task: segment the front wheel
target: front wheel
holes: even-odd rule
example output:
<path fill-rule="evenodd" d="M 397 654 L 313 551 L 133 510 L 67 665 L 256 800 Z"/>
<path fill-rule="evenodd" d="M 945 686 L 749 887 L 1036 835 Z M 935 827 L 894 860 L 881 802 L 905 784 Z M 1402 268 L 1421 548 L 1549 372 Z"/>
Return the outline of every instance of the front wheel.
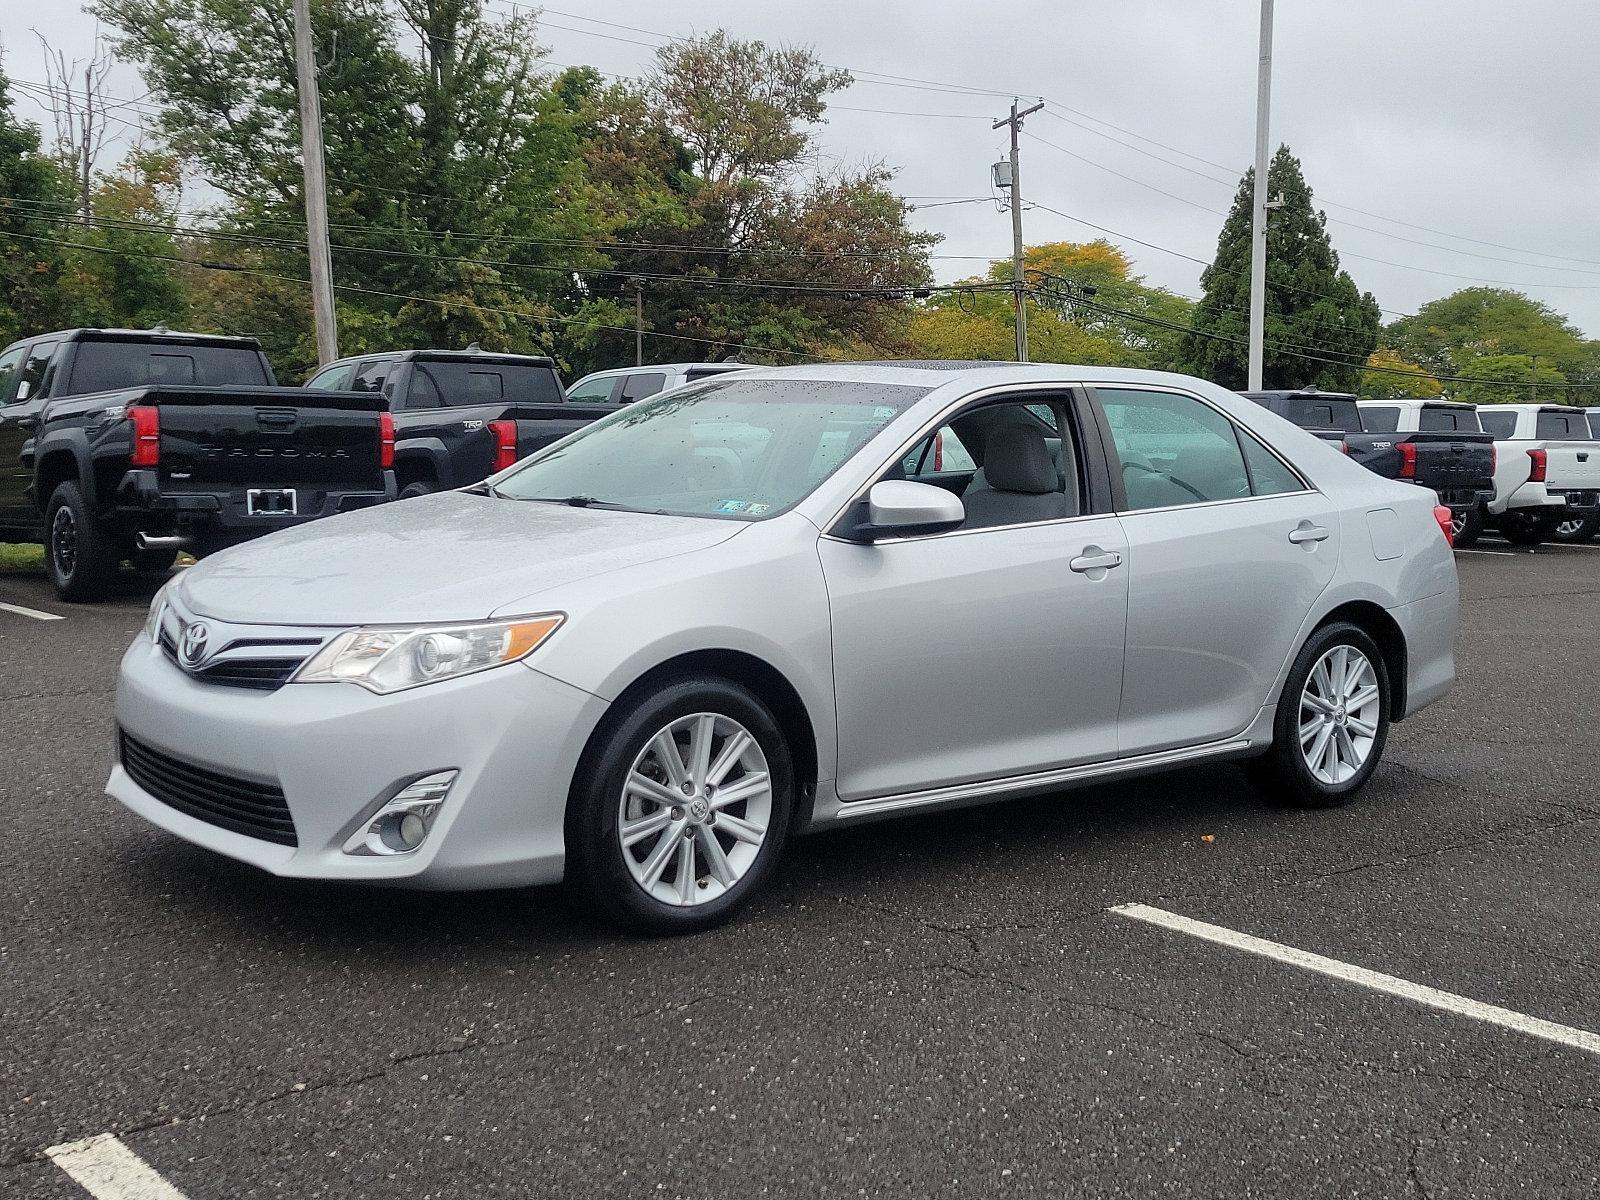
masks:
<path fill-rule="evenodd" d="M 1375 641 L 1357 625 L 1340 622 L 1318 629 L 1300 651 L 1290 671 L 1275 716 L 1273 746 L 1255 765 L 1258 781 L 1271 798 L 1296 807 L 1331 807 L 1348 803 L 1369 779 L 1382 755 L 1391 718 L 1391 695 L 1385 662 Z"/>
<path fill-rule="evenodd" d="M 759 698 L 740 685 L 713 676 L 680 679 L 624 705 L 603 724 L 583 757 L 569 800 L 566 827 L 569 886 L 615 924 L 646 933 L 696 933 L 725 921 L 759 889 L 781 855 L 789 827 L 794 788 L 791 753 L 779 725 Z"/>
<path fill-rule="evenodd" d="M 58 485 L 47 503 L 45 517 L 46 569 L 59 597 L 67 602 L 87 602 L 101 599 L 109 592 L 120 565 L 120 555 L 90 509 L 77 482 L 69 480 Z"/>
<path fill-rule="evenodd" d="M 1600 509 L 1582 516 L 1568 516 L 1557 523 L 1552 536 L 1555 541 L 1568 544 L 1588 542 L 1594 538 L 1600 529 Z"/>
<path fill-rule="evenodd" d="M 1557 515 L 1546 515 L 1523 510 L 1509 510 L 1499 518 L 1498 526 L 1501 533 L 1509 543 L 1519 546 L 1534 547 L 1552 539 L 1561 518 Z"/>

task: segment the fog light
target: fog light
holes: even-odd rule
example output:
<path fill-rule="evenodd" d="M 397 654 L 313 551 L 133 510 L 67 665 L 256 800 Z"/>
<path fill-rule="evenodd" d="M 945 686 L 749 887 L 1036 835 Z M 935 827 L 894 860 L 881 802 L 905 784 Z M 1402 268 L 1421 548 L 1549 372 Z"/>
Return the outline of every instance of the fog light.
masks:
<path fill-rule="evenodd" d="M 348 854 L 389 856 L 413 852 L 422 845 L 430 833 L 436 816 L 458 774 L 455 769 L 426 776 L 409 784 L 383 805 L 364 826 L 356 831 L 345 843 L 344 850 Z"/>

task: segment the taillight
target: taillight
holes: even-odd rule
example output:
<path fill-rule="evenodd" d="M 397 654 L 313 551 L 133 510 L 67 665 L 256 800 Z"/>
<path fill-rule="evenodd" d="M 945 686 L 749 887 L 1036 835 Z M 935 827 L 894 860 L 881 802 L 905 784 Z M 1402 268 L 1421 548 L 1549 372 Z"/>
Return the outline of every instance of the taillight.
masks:
<path fill-rule="evenodd" d="M 1491 475 L 1497 470 L 1498 464 L 1498 447 L 1492 443 L 1490 447 L 1491 453 Z"/>
<path fill-rule="evenodd" d="M 1453 548 L 1454 536 L 1453 514 L 1449 507 L 1442 505 L 1436 505 L 1432 511 L 1448 545 Z"/>
<path fill-rule="evenodd" d="M 1416 475 L 1416 460 L 1417 452 L 1414 443 L 1401 443 L 1397 446 L 1401 460 L 1398 477 L 1405 479 L 1414 479 Z"/>
<path fill-rule="evenodd" d="M 130 465 L 138 467 L 154 467 L 160 464 L 160 426 L 159 409 L 152 406 L 130 406 L 125 412 L 132 425 L 133 443 Z"/>
<path fill-rule="evenodd" d="M 395 445 L 395 435 L 393 419 L 391 412 L 384 411 L 379 413 L 380 427 L 380 469 L 392 469 L 394 465 Z"/>
<path fill-rule="evenodd" d="M 1338 448 L 1341 453 L 1347 456 L 1349 456 L 1351 452 L 1347 441 L 1341 439 L 1338 444 Z"/>
<path fill-rule="evenodd" d="M 933 447 L 933 463 L 932 470 L 936 473 L 942 471 L 943 467 L 942 458 L 942 431 L 938 431 L 935 435 Z"/>
<path fill-rule="evenodd" d="M 1532 449 L 1527 452 L 1531 460 L 1531 470 L 1528 482 L 1542 483 L 1546 481 L 1547 461 L 1547 452 L 1543 449 Z"/>
<path fill-rule="evenodd" d="M 493 468 L 493 472 L 499 472 L 513 465 L 517 460 L 517 428 L 514 420 L 496 420 L 488 422 L 488 427 L 494 435 L 496 442 L 496 450 Z"/>

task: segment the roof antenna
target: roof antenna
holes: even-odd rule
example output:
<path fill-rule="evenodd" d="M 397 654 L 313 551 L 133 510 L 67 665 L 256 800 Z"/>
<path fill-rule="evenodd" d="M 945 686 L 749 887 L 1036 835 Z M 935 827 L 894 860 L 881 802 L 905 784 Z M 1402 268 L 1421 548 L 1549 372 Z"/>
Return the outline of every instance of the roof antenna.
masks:
<path fill-rule="evenodd" d="M 475 340 L 466 347 L 466 352 L 471 353 L 481 353 L 481 347 L 479 342 Z"/>
<path fill-rule="evenodd" d="M 165 322 L 158 322 L 152 329 L 152 333 L 162 334 L 169 333 L 170 329 Z"/>

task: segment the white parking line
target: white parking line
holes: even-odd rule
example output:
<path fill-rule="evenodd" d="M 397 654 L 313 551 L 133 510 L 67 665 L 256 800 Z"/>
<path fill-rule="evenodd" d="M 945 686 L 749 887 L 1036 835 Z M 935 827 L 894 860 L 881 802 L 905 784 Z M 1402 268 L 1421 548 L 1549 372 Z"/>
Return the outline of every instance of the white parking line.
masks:
<path fill-rule="evenodd" d="M 1465 548 L 1456 548 L 1454 553 L 1463 554 L 1480 554 L 1500 556 L 1512 556 L 1515 552 L 1509 551 L 1486 550 Z"/>
<path fill-rule="evenodd" d="M 65 1173 L 97 1200 L 187 1200 L 184 1196 L 115 1136 L 111 1134 L 103 1134 L 80 1141 L 50 1147 L 45 1152 Z"/>
<path fill-rule="evenodd" d="M 1592 1053 L 1600 1054 L 1600 1035 L 1537 1018 L 1281 944 L 1144 905 L 1128 904 L 1109 909 L 1115 914 L 1258 955 L 1435 1008 Z"/>
<path fill-rule="evenodd" d="M 63 616 L 9 603 L 0 602 L 0 610 L 42 621 L 52 621 L 65 619 Z"/>

